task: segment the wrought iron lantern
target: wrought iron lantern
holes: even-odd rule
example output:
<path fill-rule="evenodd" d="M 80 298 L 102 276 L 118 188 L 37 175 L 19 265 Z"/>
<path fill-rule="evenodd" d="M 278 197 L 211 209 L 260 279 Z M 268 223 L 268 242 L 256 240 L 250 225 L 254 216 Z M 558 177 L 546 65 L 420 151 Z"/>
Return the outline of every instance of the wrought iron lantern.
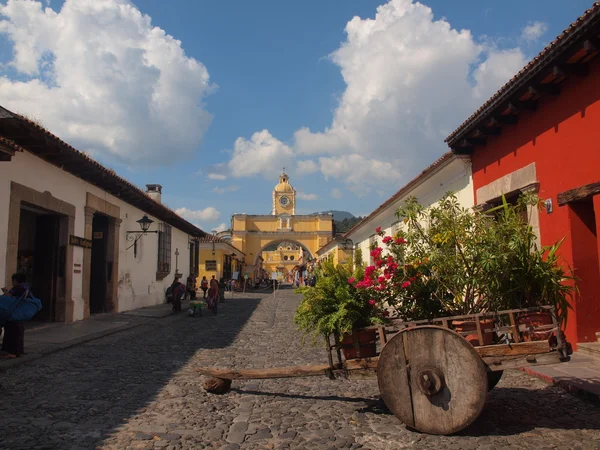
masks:
<path fill-rule="evenodd" d="M 158 233 L 158 230 L 149 231 L 151 224 L 155 222 L 146 215 L 145 214 L 142 218 L 136 221 L 139 224 L 141 231 L 126 231 L 126 240 L 134 242 L 125 250 L 127 250 L 133 247 L 134 249 L 134 258 L 137 257 L 137 241 L 146 234 L 151 233 Z"/>

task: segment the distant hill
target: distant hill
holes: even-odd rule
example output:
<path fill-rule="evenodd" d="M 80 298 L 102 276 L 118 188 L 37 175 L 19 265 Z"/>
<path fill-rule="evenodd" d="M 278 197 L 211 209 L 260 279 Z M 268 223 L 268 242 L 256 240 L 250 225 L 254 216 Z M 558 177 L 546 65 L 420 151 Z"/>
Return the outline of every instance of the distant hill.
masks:
<path fill-rule="evenodd" d="M 333 217 L 334 221 L 341 221 L 345 219 L 351 219 L 356 217 L 351 213 L 346 211 L 331 210 L 327 210 L 329 211 L 324 211 L 317 214 L 333 214 Z"/>
<path fill-rule="evenodd" d="M 345 211 L 333 210 L 329 210 L 318 213 L 319 214 L 332 214 L 333 216 L 335 230 L 336 234 L 348 232 L 352 227 L 363 219 L 363 217 L 355 217 L 352 213 Z"/>

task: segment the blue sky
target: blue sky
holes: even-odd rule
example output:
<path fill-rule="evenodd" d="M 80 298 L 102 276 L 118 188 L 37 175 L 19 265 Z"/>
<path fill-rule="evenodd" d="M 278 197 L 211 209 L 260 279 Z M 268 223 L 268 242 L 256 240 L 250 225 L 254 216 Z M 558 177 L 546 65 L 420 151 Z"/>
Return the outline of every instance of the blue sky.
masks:
<path fill-rule="evenodd" d="M 442 139 L 592 3 L 588 0 L 542 0 L 494 2 L 490 0 L 433 0 L 424 2 L 433 11 L 405 0 L 322 0 L 288 1 L 204 0 L 79 0 L 32 2 L 0 0 L 0 105 L 31 116 L 71 144 L 93 156 L 139 186 L 149 183 L 163 184 L 163 201 L 208 231 L 230 221 L 231 213 L 269 214 L 272 189 L 284 164 L 299 195 L 298 214 L 335 209 L 366 215 L 446 150 Z"/>

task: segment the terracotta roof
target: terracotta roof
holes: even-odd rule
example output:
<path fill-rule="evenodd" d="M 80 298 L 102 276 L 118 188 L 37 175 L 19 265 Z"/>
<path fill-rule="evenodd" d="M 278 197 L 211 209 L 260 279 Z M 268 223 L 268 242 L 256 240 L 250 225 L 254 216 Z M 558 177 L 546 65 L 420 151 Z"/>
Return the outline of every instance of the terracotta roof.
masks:
<path fill-rule="evenodd" d="M 144 191 L 118 175 L 112 170 L 105 167 L 84 153 L 71 146 L 33 121 L 0 106 L 0 135 L 3 142 L 11 142 L 21 150 L 25 150 L 75 176 L 119 198 L 125 202 L 195 237 L 201 237 L 205 235 L 204 231 L 190 223 L 178 215 L 171 209 L 149 197 Z"/>
<path fill-rule="evenodd" d="M 241 254 L 245 255 L 245 254 L 235 247 L 227 240 L 221 238 L 217 236 L 206 234 L 206 235 L 198 239 L 199 244 L 200 243 L 209 243 L 216 242 L 214 243 L 224 244 L 228 246 L 237 252 L 241 253 Z"/>
<path fill-rule="evenodd" d="M 397 200 L 408 193 L 426 177 L 434 172 L 440 166 L 455 157 L 457 157 L 451 152 L 447 152 L 425 169 L 417 176 L 399 190 L 387 200 L 362 220 L 356 224 L 347 232 L 343 236 L 345 238 L 357 229 L 380 213 Z"/>
<path fill-rule="evenodd" d="M 581 16 L 566 29 L 553 41 L 546 47 L 475 112 L 444 140 L 452 147 L 459 140 L 472 131 L 474 126 L 500 104 L 506 102 L 528 83 L 538 76 L 547 67 L 554 64 L 570 50 L 573 45 L 580 45 L 585 38 L 589 37 L 591 29 L 600 23 L 600 2 L 597 1 Z"/>
<path fill-rule="evenodd" d="M 24 149 L 12 141 L 1 136 L 0 137 L 0 144 L 1 144 L 16 152 L 22 152 L 25 150 Z"/>

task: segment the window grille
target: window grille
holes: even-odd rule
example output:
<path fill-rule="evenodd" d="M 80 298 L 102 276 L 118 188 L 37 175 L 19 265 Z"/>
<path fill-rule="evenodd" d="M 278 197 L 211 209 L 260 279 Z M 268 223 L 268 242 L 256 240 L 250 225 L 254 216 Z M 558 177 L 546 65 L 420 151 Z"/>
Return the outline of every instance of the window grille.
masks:
<path fill-rule="evenodd" d="M 159 223 L 158 244 L 158 255 L 157 274 L 165 275 L 171 272 L 171 241 L 172 229 L 171 225 L 164 223 Z"/>

